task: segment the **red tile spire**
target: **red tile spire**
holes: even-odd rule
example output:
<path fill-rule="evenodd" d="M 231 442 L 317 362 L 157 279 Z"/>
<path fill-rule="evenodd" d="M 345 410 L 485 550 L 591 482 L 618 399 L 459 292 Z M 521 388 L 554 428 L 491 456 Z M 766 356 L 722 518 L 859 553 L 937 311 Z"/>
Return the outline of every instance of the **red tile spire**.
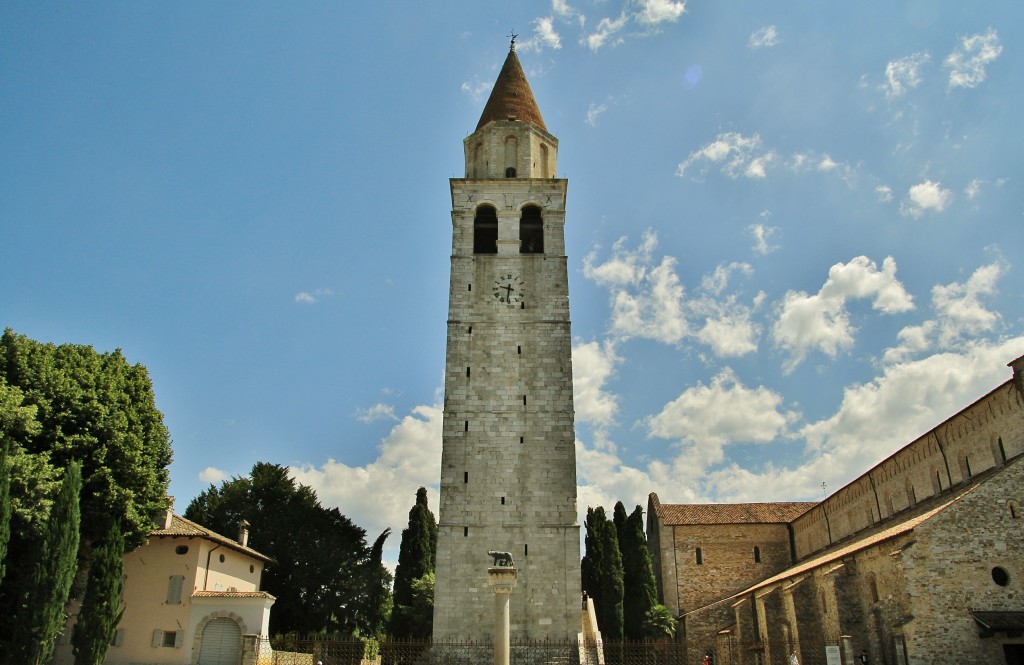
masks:
<path fill-rule="evenodd" d="M 514 39 L 508 55 L 498 76 L 476 128 L 478 130 L 491 121 L 513 120 L 532 123 L 547 132 L 547 130 L 539 109 L 515 51 Z"/>

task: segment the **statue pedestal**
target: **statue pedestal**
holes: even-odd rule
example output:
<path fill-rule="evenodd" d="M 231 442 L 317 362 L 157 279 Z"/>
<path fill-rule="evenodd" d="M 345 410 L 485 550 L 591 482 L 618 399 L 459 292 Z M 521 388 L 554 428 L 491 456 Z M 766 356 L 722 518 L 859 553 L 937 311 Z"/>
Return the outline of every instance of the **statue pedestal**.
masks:
<path fill-rule="evenodd" d="M 516 583 L 517 575 L 517 569 L 510 567 L 492 567 L 488 569 L 488 586 L 495 595 L 494 634 L 494 665 L 510 665 L 510 620 L 509 605 L 510 595 Z"/>

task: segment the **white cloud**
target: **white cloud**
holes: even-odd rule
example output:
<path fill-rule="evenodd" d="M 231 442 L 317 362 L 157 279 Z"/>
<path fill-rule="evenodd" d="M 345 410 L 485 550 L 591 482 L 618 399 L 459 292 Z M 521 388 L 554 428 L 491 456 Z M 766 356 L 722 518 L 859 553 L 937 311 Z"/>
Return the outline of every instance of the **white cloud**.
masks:
<path fill-rule="evenodd" d="M 707 163 L 721 165 L 721 171 L 733 179 L 743 175 L 749 178 L 765 178 L 767 166 L 774 160 L 774 153 L 762 150 L 760 137 L 756 134 L 747 137 L 735 132 L 726 132 L 718 135 L 715 140 L 693 152 L 678 166 L 676 174 L 682 178 L 694 164 Z"/>
<path fill-rule="evenodd" d="M 584 15 L 575 9 L 565 0 L 552 0 L 552 11 L 560 18 L 566 20 L 575 19 L 582 28 L 585 23 L 585 19 Z"/>
<path fill-rule="evenodd" d="M 199 479 L 206 483 L 213 485 L 218 485 L 229 478 L 229 473 L 211 466 L 206 468 L 198 474 Z"/>
<path fill-rule="evenodd" d="M 475 101 L 481 101 L 485 99 L 492 87 L 492 83 L 487 81 L 482 81 L 478 79 L 472 82 L 463 82 L 461 85 L 461 90 L 468 95 Z"/>
<path fill-rule="evenodd" d="M 735 295 L 719 298 L 728 285 L 729 279 L 734 272 L 749 277 L 754 273 L 752 267 L 745 263 L 734 262 L 727 265 L 721 263 L 711 274 L 703 276 L 701 288 L 707 295 L 687 302 L 687 311 L 703 323 L 695 335 L 698 341 L 710 347 L 718 357 L 738 357 L 756 351 L 761 328 L 752 321 L 752 313 L 764 297 L 763 293 L 757 294 L 754 307 L 740 303 Z"/>
<path fill-rule="evenodd" d="M 884 185 L 880 185 L 875 188 L 876 194 L 880 202 L 890 202 L 893 198 L 893 193 L 891 187 Z"/>
<path fill-rule="evenodd" d="M 321 298 L 335 295 L 331 289 L 323 288 L 318 288 L 311 292 L 300 292 L 294 296 L 294 302 L 302 304 L 316 304 Z"/>
<path fill-rule="evenodd" d="M 637 19 L 640 23 L 654 25 L 666 22 L 675 22 L 685 11 L 685 0 L 636 0 L 640 9 L 637 13 Z"/>
<path fill-rule="evenodd" d="M 772 243 L 772 239 L 779 231 L 779 227 L 772 227 L 761 223 L 748 226 L 748 230 L 754 238 L 755 242 L 752 248 L 755 253 L 763 256 L 774 251 L 780 246 Z M 763 218 L 766 213 L 762 213 Z"/>
<path fill-rule="evenodd" d="M 603 427 L 612 425 L 618 410 L 618 397 L 605 391 L 604 386 L 614 373 L 616 365 L 622 360 L 616 353 L 614 341 L 606 341 L 602 343 L 592 342 L 578 343 L 572 349 L 574 403 L 576 423 L 588 423 Z"/>
<path fill-rule="evenodd" d="M 728 286 L 729 279 L 734 272 L 738 272 L 750 277 L 754 270 L 750 264 L 741 262 L 733 262 L 728 264 L 719 264 L 711 274 L 705 275 L 702 279 L 701 285 L 703 289 L 716 295 L 720 295 L 723 290 Z"/>
<path fill-rule="evenodd" d="M 398 538 L 407 521 L 408 511 L 414 502 L 417 489 L 421 486 L 428 488 L 428 501 L 432 511 L 437 515 L 442 433 L 442 407 L 437 404 L 431 406 L 418 406 L 394 426 L 381 444 L 377 458 L 364 466 L 352 467 L 331 458 L 320 467 L 308 464 L 289 467 L 296 481 L 314 488 L 323 506 L 338 508 L 355 523 L 366 529 L 370 541 L 388 526 L 394 533 L 387 543 L 388 555 L 397 556 Z"/>
<path fill-rule="evenodd" d="M 647 231 L 640 246 L 635 251 L 625 248 L 625 238 L 621 238 L 613 245 L 611 258 L 602 264 L 597 262 L 596 250 L 584 258 L 584 275 L 599 284 L 609 288 L 612 305 L 612 333 L 624 337 L 641 337 L 672 344 L 681 340 L 689 332 L 683 310 L 684 289 L 675 270 L 675 258 L 665 256 L 655 265 L 652 253 L 657 244 L 657 235 Z"/>
<path fill-rule="evenodd" d="M 903 95 L 908 88 L 915 88 L 921 83 L 920 69 L 930 60 L 930 55 L 926 52 L 920 52 L 909 56 L 889 62 L 886 68 L 886 75 L 887 83 L 882 87 L 887 97 L 894 98 Z"/>
<path fill-rule="evenodd" d="M 587 45 L 590 49 L 595 51 L 599 49 L 608 42 L 612 45 L 616 45 L 622 43 L 621 37 L 615 39 L 610 42 L 608 40 L 625 27 L 629 19 L 628 13 L 623 12 L 617 19 L 603 18 L 598 22 L 595 32 L 586 36 L 585 41 Z"/>
<path fill-rule="evenodd" d="M 778 43 L 779 38 L 776 26 L 772 25 L 762 28 L 752 33 L 747 44 L 751 48 L 773 47 Z"/>
<path fill-rule="evenodd" d="M 908 191 L 908 198 L 900 205 L 901 215 L 918 218 L 928 211 L 943 212 L 953 200 L 952 190 L 943 189 L 940 183 L 927 180 L 926 181 L 910 187 Z"/>
<path fill-rule="evenodd" d="M 589 125 L 596 127 L 598 117 L 606 111 L 608 107 L 607 104 L 601 103 L 591 103 L 588 108 L 585 122 Z"/>
<path fill-rule="evenodd" d="M 356 414 L 356 418 L 360 421 L 365 423 L 369 423 L 381 420 L 397 420 L 393 406 L 388 404 L 379 403 L 367 409 L 359 409 Z"/>
<path fill-rule="evenodd" d="M 946 58 L 944 63 L 950 70 L 948 88 L 974 88 L 981 84 L 986 78 L 986 66 L 997 59 L 1001 53 L 1002 47 L 994 29 L 990 28 L 983 34 L 977 34 L 962 38 L 952 53 Z"/>
<path fill-rule="evenodd" d="M 999 314 L 986 308 L 981 300 L 996 293 L 998 280 L 1005 274 L 1008 268 L 1001 258 L 992 263 L 980 267 L 963 283 L 953 283 L 934 286 L 932 290 L 932 306 L 935 312 L 935 318 L 919 324 L 905 327 L 898 334 L 898 344 L 884 351 L 883 360 L 888 363 L 895 363 L 926 352 L 941 351 L 956 351 L 963 344 L 995 330 L 1001 321 Z"/>
<path fill-rule="evenodd" d="M 838 263 L 830 268 L 828 278 L 817 294 L 811 295 L 801 291 L 788 291 L 781 305 L 779 316 L 773 328 L 773 335 L 776 345 L 790 353 L 790 358 L 784 366 L 784 371 L 791 371 L 804 360 L 810 351 L 817 350 L 833 358 L 841 351 L 853 347 L 855 327 L 851 324 L 845 305 L 847 300 L 873 297 L 872 308 L 887 314 L 909 311 L 914 307 L 911 297 L 896 278 L 896 263 L 892 257 L 886 257 L 880 271 L 874 262 L 860 255 L 846 264 Z"/>
<path fill-rule="evenodd" d="M 658 414 L 644 420 L 650 436 L 676 440 L 687 446 L 687 456 L 695 466 L 705 467 L 719 463 L 724 459 L 724 446 L 734 443 L 766 443 L 786 434 L 789 425 L 799 417 L 793 411 L 782 411 L 782 396 L 763 386 L 751 390 L 741 383 L 731 369 L 726 368 L 707 385 L 700 383 L 682 392 L 677 398 L 666 404 Z"/>
<path fill-rule="evenodd" d="M 973 179 L 964 189 L 964 193 L 969 200 L 973 200 L 980 192 L 983 181 L 979 179 Z"/>
<path fill-rule="evenodd" d="M 522 41 L 517 45 L 517 49 L 523 51 L 533 51 L 538 52 L 542 51 L 545 47 L 557 50 L 561 48 L 561 38 L 554 26 L 554 20 L 552 16 L 534 18 L 534 31 L 532 39 Z"/>

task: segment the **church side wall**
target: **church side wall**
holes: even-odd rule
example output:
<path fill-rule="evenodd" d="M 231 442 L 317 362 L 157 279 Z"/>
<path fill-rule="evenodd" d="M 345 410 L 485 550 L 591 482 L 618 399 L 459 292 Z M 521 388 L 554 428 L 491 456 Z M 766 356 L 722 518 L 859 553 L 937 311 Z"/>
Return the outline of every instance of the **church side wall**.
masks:
<path fill-rule="evenodd" d="M 1005 460 L 1024 453 L 1024 411 L 1021 394 L 1012 381 L 1008 381 L 959 413 L 917 439 L 827 499 L 818 507 L 797 518 L 793 525 L 798 560 L 914 506 L 921 501 L 962 483 L 983 472 L 1002 465 Z"/>

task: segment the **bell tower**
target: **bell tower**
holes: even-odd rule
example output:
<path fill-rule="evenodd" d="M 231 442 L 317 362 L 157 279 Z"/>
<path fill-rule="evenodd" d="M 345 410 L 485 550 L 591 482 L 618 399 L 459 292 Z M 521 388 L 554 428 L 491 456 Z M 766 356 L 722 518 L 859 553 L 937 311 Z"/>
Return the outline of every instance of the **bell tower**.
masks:
<path fill-rule="evenodd" d="M 576 473 L 570 325 L 564 231 L 567 180 L 557 177 L 558 140 L 547 130 L 514 48 L 514 40 L 475 130 L 465 141 L 465 178 L 450 179 L 453 229 L 445 375 L 443 436 L 433 633 L 435 640 L 493 637 L 494 598 L 487 585 L 488 550 L 510 552 L 519 578 L 510 600 L 511 638 L 575 639 L 581 629 L 579 528 L 576 509 Z"/>

